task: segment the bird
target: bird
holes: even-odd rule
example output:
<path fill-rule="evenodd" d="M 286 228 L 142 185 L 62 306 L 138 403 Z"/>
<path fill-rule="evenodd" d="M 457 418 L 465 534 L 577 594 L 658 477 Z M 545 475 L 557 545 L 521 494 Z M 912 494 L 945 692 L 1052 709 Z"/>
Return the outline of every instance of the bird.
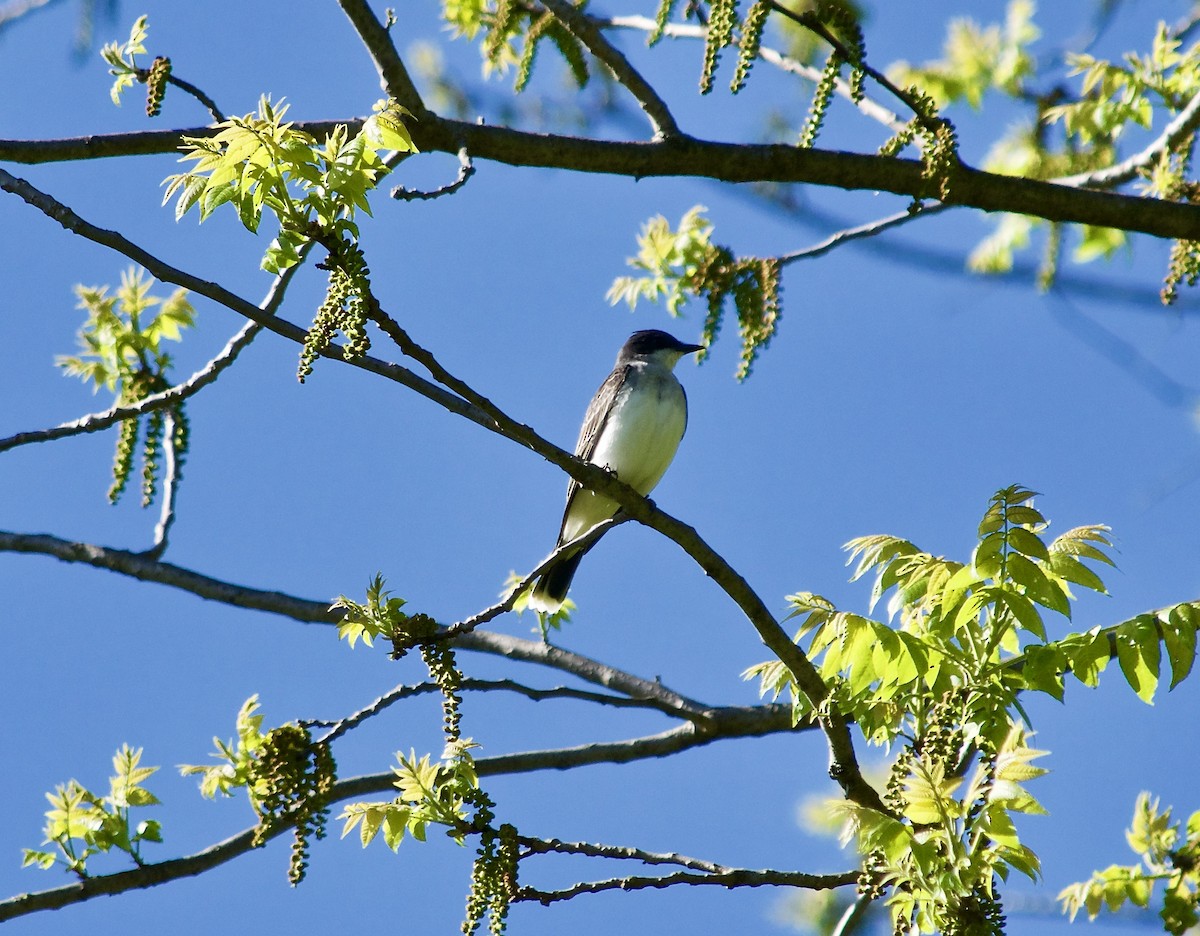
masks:
<path fill-rule="evenodd" d="M 575 456 L 610 471 L 644 497 L 654 489 L 672 461 L 687 428 L 687 395 L 672 370 L 683 356 L 704 350 L 704 346 L 682 342 L 663 330 L 649 329 L 634 332 L 621 348 L 614 367 L 589 404 L 575 448 Z M 583 535 L 618 513 L 619 505 L 607 496 L 585 488 L 572 478 L 568 485 L 566 504 L 555 550 Z M 532 610 L 551 614 L 559 610 L 565 600 L 578 566 L 593 543 L 566 553 L 540 575 L 531 592 L 528 605 Z"/>

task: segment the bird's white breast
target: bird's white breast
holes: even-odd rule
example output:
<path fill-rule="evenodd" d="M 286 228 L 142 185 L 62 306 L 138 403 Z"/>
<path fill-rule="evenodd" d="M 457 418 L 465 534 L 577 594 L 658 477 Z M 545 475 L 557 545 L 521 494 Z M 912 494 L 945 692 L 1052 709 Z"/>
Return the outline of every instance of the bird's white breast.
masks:
<path fill-rule="evenodd" d="M 637 362 L 636 373 L 619 394 L 594 448 L 590 461 L 615 472 L 618 477 L 643 495 L 649 494 L 661 479 L 673 459 L 685 431 L 687 419 L 686 399 L 681 386 L 669 369 L 658 364 Z M 589 491 L 578 491 L 564 524 L 563 540 L 573 539 L 614 514 L 617 506 L 613 501 Z"/>

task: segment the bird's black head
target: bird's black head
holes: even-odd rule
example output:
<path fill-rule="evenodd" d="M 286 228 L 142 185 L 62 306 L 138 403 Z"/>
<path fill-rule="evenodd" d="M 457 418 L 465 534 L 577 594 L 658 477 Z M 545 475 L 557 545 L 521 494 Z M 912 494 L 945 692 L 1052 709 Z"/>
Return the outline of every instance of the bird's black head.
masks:
<path fill-rule="evenodd" d="M 668 352 L 673 362 L 683 355 L 703 350 L 704 346 L 682 342 L 664 331 L 656 329 L 635 331 L 624 344 L 618 357 L 618 361 L 625 361 L 640 357 L 649 357 L 661 352 Z"/>

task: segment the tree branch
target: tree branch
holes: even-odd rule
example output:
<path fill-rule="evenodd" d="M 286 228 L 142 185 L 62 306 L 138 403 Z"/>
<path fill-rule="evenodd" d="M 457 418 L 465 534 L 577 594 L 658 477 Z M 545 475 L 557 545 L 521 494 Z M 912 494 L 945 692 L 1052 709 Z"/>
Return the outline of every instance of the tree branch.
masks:
<path fill-rule="evenodd" d="M 487 414 L 502 435 L 525 446 L 557 466 L 581 484 L 612 499 L 632 518 L 671 539 L 700 566 L 742 611 L 768 648 L 782 661 L 810 703 L 829 742 L 830 756 L 829 773 L 852 801 L 884 813 L 891 813 L 873 787 L 862 777 L 846 720 L 835 708 L 824 704 L 830 691 L 803 651 L 792 641 L 748 582 L 702 539 L 694 528 L 668 515 L 607 470 L 581 460 L 544 440 L 531 427 L 521 425 L 460 379 L 449 373 L 430 352 L 415 343 L 399 324 L 372 301 L 371 318 L 394 340 L 404 355 L 418 361 L 435 380 Z"/>
<path fill-rule="evenodd" d="M 514 902 L 536 901 L 544 905 L 571 899 L 582 894 L 598 893 L 609 890 L 631 891 L 645 889 L 662 889 L 681 884 L 697 886 L 719 886 L 727 888 L 771 886 L 790 886 L 818 890 L 831 889 L 854 884 L 858 878 L 858 872 L 825 875 L 767 870 L 731 869 L 722 873 L 707 874 L 685 871 L 659 877 L 634 876 L 590 882 L 581 882 L 569 888 L 553 891 L 542 891 L 527 887 L 521 887 L 513 898 Z"/>
<path fill-rule="evenodd" d="M 68 231 L 114 250 L 135 261 L 160 280 L 182 286 L 221 305 L 296 343 L 303 344 L 306 336 L 305 330 L 273 314 L 267 314 L 259 307 L 215 283 L 205 280 L 169 265 L 118 233 L 90 224 L 69 208 L 31 185 L 0 168 L 0 189 L 13 193 L 57 222 Z M 449 410 L 488 428 L 493 428 L 486 416 L 468 403 L 403 367 L 366 355 L 348 361 L 339 345 L 331 344 L 321 352 L 324 357 L 345 362 L 403 385 Z"/>
<path fill-rule="evenodd" d="M 26 444 L 50 441 L 60 438 L 103 430 L 122 420 L 138 416 L 185 400 L 216 380 L 236 359 L 243 349 L 251 343 L 263 326 L 249 320 L 229 341 L 224 349 L 186 381 L 126 406 L 116 405 L 105 411 L 88 415 L 49 429 L 23 432 L 0 440 L 0 452 Z M 276 277 L 259 307 L 263 315 L 274 317 L 282 303 L 289 283 L 299 268 L 298 263 Z M 309 251 L 310 245 L 305 245 L 300 252 L 302 261 Z"/>
<path fill-rule="evenodd" d="M 431 191 L 412 190 L 398 185 L 392 188 L 389 194 L 391 198 L 402 201 L 431 200 L 455 193 L 464 186 L 476 171 L 467 149 L 461 148 L 457 154 L 460 165 L 459 173 L 454 181 Z"/>
<path fill-rule="evenodd" d="M 525 168 L 558 168 L 580 172 L 622 175 L 637 179 L 652 177 L 696 177 L 728 182 L 806 183 L 852 190 L 883 191 L 911 198 L 923 197 L 928 187 L 920 161 L 779 145 L 717 143 L 684 136 L 654 142 L 619 142 L 529 132 L 441 118 L 429 112 L 411 131 L 420 150 L 456 153 L 465 146 L 473 157 Z M 1011 212 L 1055 221 L 1113 227 L 1160 237 L 1200 240 L 1200 207 L 985 172 L 960 164 L 953 169 L 947 204 L 989 211 Z M 184 135 L 203 137 L 215 133 L 210 127 L 39 141 L 0 140 L 0 160 L 33 163 L 174 152 Z M 356 132 L 362 120 L 298 122 L 294 126 L 321 139 L 340 123 Z"/>
<path fill-rule="evenodd" d="M 652 126 L 655 140 L 661 140 L 682 134 L 666 103 L 630 62 L 622 52 L 605 37 L 596 22 L 566 0 L 541 0 L 542 4 L 573 34 L 584 44 L 595 57 L 606 65 L 636 100 Z"/>
<path fill-rule="evenodd" d="M 530 587 L 536 578 L 553 566 L 561 555 L 580 548 L 587 549 L 612 528 L 631 519 L 627 515 L 619 514 L 601 523 L 572 540 L 558 547 L 511 589 L 503 600 L 466 619 L 450 626 L 436 636 L 438 640 L 453 639 L 489 622 L 498 616 L 511 610 L 516 602 Z"/>
<path fill-rule="evenodd" d="M 460 690 L 477 692 L 506 691 L 521 695 L 533 701 L 544 701 L 554 699 L 573 699 L 611 707 L 655 710 L 673 717 L 686 717 L 687 713 L 659 699 L 624 697 L 564 686 L 543 689 L 529 686 L 510 679 L 492 680 L 464 678 L 459 685 Z M 412 685 L 399 685 L 351 715 L 337 721 L 301 720 L 304 725 L 327 728 L 327 732 L 315 743 L 324 744 L 330 743 L 397 702 L 408 698 L 442 692 L 436 682 L 426 682 Z M 772 706 L 759 706 L 764 709 Z"/>
<path fill-rule="evenodd" d="M 309 600 L 278 592 L 255 589 L 226 582 L 138 553 L 91 544 L 67 541 L 47 534 L 22 534 L 0 531 L 0 551 L 47 555 L 68 562 L 79 562 L 144 581 L 162 584 L 231 606 L 276 614 L 304 623 L 335 625 L 341 616 L 330 609 L 328 601 Z M 484 631 L 461 634 L 455 641 L 455 647 L 549 667 L 634 698 L 660 701 L 666 706 L 682 713 L 708 711 L 706 706 L 672 691 L 656 680 L 647 680 L 570 651 L 540 642 Z"/>
<path fill-rule="evenodd" d="M 1195 132 L 1200 125 L 1200 94 L 1196 94 L 1191 100 L 1164 129 L 1160 136 L 1138 153 L 1107 168 L 1053 180 L 1058 184 L 1067 186 L 1105 188 L 1111 188 L 1132 180 L 1142 170 L 1147 168 L 1164 153 Z"/>
<path fill-rule="evenodd" d="M 381 78 L 381 86 L 386 94 L 408 109 L 420 121 L 429 113 L 398 52 L 389 33 L 364 0 L 338 0 L 338 4 L 350 21 L 366 48 Z"/>
<path fill-rule="evenodd" d="M 845 243 L 860 239 L 872 237 L 916 219 L 938 213 L 946 209 L 947 205 L 940 203 L 932 203 L 915 210 L 908 210 L 852 228 L 836 232 L 817 245 L 798 251 L 778 256 L 781 267 L 800 260 L 813 259 L 826 254 Z"/>
<path fill-rule="evenodd" d="M 601 762 L 620 763 L 666 754 L 709 743 L 719 738 L 747 737 L 792 730 L 786 706 L 773 706 L 754 709 L 718 709 L 714 724 L 721 725 L 722 735 L 700 734 L 691 723 L 658 735 L 609 744 L 481 758 L 475 762 L 480 777 L 545 769 L 563 769 Z M 102 896 L 140 889 L 203 873 L 253 849 L 257 828 L 252 827 L 193 855 L 140 866 L 126 871 L 90 877 L 58 888 L 15 896 L 0 902 L 0 922 L 44 910 L 56 909 Z M 395 775 L 391 772 L 347 779 L 336 783 L 328 800 L 331 804 L 393 790 Z M 798 880 L 760 883 L 791 883 L 800 886 L 840 886 L 832 876 L 807 876 L 819 884 L 805 884 Z M 265 832 L 266 841 L 291 830 L 282 824 Z M 611 757 L 599 756 L 606 749 Z"/>

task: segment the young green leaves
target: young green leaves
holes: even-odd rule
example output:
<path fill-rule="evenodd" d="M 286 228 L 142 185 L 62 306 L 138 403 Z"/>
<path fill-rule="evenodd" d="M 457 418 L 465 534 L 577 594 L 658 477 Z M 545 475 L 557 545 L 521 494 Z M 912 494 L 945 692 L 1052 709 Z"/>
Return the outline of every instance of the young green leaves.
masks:
<path fill-rule="evenodd" d="M 303 880 L 307 870 L 309 841 L 324 838 L 330 796 L 336 780 L 336 765 L 328 745 L 312 741 L 308 727 L 292 723 L 283 725 L 264 733 L 261 729 L 263 719 L 256 694 L 245 701 L 238 714 L 236 723 L 238 738 L 236 742 L 214 738 L 218 763 L 209 765 L 185 765 L 180 768 L 182 775 L 201 775 L 201 794 L 211 799 L 218 793 L 230 797 L 236 788 L 245 788 L 259 821 L 254 844 L 261 845 L 279 826 L 290 826 L 293 833 L 293 846 L 288 875 L 293 887 Z"/>
<path fill-rule="evenodd" d="M 47 795 L 52 808 L 46 812 L 45 843 L 55 845 L 58 851 L 24 849 L 23 866 L 35 865 L 46 870 L 60 863 L 81 878 L 88 877 L 87 861 L 93 855 L 114 850 L 126 852 L 136 864 L 142 864 L 141 842 L 162 842 L 160 823 L 154 819 L 133 823 L 131 810 L 156 805 L 160 801 L 142 784 L 160 768 L 141 766 L 142 750 L 123 745 L 113 758 L 114 775 L 110 779 L 109 796 L 99 797 L 73 779 Z"/>
<path fill-rule="evenodd" d="M 337 125 L 323 142 L 283 121 L 289 107 L 260 98 L 258 112 L 220 122 L 213 136 L 185 138 L 186 151 L 181 161 L 195 163 L 189 171 L 167 177 L 164 204 L 175 197 L 177 220 L 195 206 L 202 222 L 224 203 L 233 205 L 243 226 L 256 233 L 265 211 L 274 217 L 279 230 L 260 262 L 266 271 L 278 274 L 297 264 L 308 245 L 316 241 L 327 250 L 328 292 L 316 315 L 302 353 L 298 376 L 302 382 L 311 372 L 313 363 L 340 330 L 347 338 L 345 353 L 350 359 L 363 355 L 370 345 L 364 328 L 371 308 L 369 270 L 358 243 L 357 211 L 371 214 L 367 195 L 390 169 L 380 152 L 417 152 L 403 119 L 412 115 L 395 101 L 380 101 L 359 132 L 352 135 L 346 125 Z"/>
<path fill-rule="evenodd" d="M 1136 907 L 1149 907 L 1158 883 L 1164 886 L 1160 916 L 1167 933 L 1180 936 L 1200 923 L 1200 811 L 1194 812 L 1185 823 L 1171 821 L 1171 809 L 1161 810 L 1158 800 L 1143 791 L 1136 801 L 1132 824 L 1126 834 L 1130 849 L 1142 859 L 1133 866 L 1112 865 L 1101 871 L 1095 872 L 1090 880 L 1072 885 L 1061 891 L 1057 898 L 1072 921 L 1081 908 L 1086 910 L 1090 919 L 1095 919 L 1104 907 L 1115 913 L 1128 901 Z"/>
<path fill-rule="evenodd" d="M 614 305 L 624 300 L 632 310 L 640 299 L 656 302 L 664 298 L 668 312 L 675 317 L 692 297 L 705 299 L 708 310 L 703 329 L 703 343 L 710 347 L 720 332 L 726 300 L 732 298 L 742 339 L 742 352 L 736 376 L 740 381 L 747 378 L 760 351 L 764 349 L 773 337 L 781 311 L 781 263 L 777 258 L 735 257 L 729 248 L 711 243 L 713 224 L 702 215 L 706 209 L 698 204 L 684 215 L 677 230 L 672 230 L 666 218 L 657 215 L 645 224 L 637 238 L 639 253 L 626 262 L 646 275 L 617 277 L 605 296 Z"/>
<path fill-rule="evenodd" d="M 1022 785 L 1045 771 L 1032 762 L 1043 755 L 1026 744 L 1028 718 L 1020 702 L 1021 692 L 1040 691 L 1061 699 L 1066 672 L 1091 686 L 1114 654 L 1129 684 L 1148 702 L 1157 685 L 1161 651 L 1166 647 L 1175 684 L 1187 675 L 1194 661 L 1200 608 L 1190 603 L 1143 615 L 1109 629 L 1052 638 L 1054 625 L 1070 619 L 1075 587 L 1105 593 L 1095 567 L 1111 563 L 1107 528 L 1081 526 L 1050 540 L 1045 535 L 1048 524 L 1028 489 L 1013 485 L 994 494 L 977 528 L 977 543 L 967 564 L 930 554 L 899 536 L 860 537 L 849 544 L 855 579 L 874 573 L 870 607 L 885 599 L 890 624 L 840 610 L 821 596 L 801 592 L 788 598 L 800 626 L 797 635 L 830 691 L 829 703 L 854 722 L 871 743 L 901 746 L 884 797 L 888 814 L 847 803 L 838 807 L 864 856 L 863 886 L 888 898 L 896 931 L 997 933 L 1003 917 L 994 881 L 1014 869 L 1035 878 L 1039 870 L 1037 856 L 1019 840 L 1013 815 L 1042 811 Z M 796 721 L 816 715 L 779 660 L 752 667 L 745 675 L 759 677 L 764 693 L 791 692 Z"/>
<path fill-rule="evenodd" d="M 131 268 L 122 274 L 121 286 L 110 296 L 108 286 L 77 287 L 78 306 L 89 314 L 78 335 L 82 353 L 77 356 L 60 356 L 55 361 L 65 372 L 113 393 L 118 406 L 129 406 L 170 387 L 167 374 L 173 359 L 161 348 L 164 340 L 180 341 L 182 330 L 194 326 L 194 312 L 184 289 L 178 289 L 167 298 L 150 295 L 156 281 L 140 269 Z M 157 492 L 161 456 L 164 446 L 171 447 L 177 470 L 187 452 L 188 425 L 183 402 L 178 402 L 122 420 L 113 467 L 113 483 L 107 495 L 115 505 L 125 488 L 132 469 L 140 432 L 145 431 L 142 447 L 142 506 L 150 506 Z"/>

